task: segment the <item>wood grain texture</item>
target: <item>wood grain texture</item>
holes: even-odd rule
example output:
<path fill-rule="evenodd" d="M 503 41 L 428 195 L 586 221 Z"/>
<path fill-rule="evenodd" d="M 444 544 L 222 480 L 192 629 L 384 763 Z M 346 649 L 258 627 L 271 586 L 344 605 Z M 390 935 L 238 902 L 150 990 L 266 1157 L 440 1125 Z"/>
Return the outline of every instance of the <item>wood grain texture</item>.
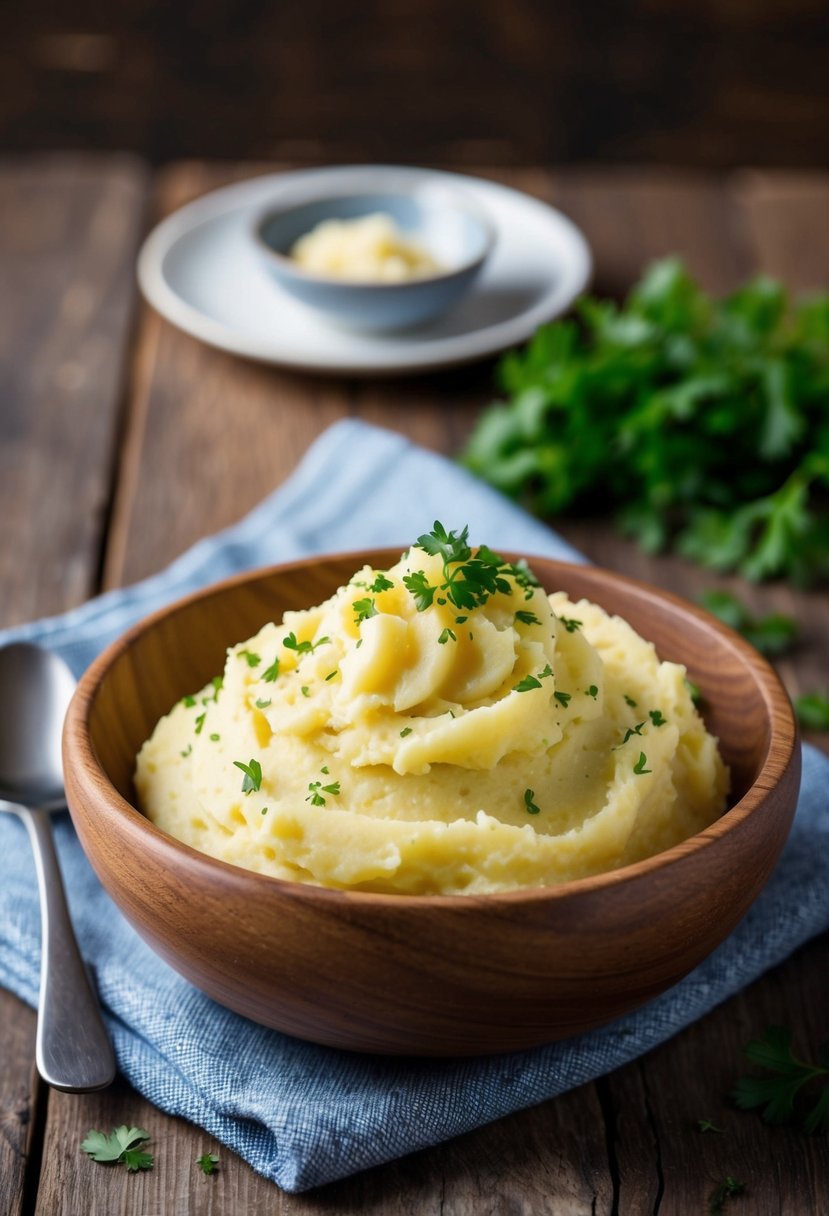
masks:
<path fill-rule="evenodd" d="M 48 157 L 0 162 L 0 542 L 0 627 L 71 607 L 96 590 L 127 355 L 127 337 L 133 302 L 133 262 L 146 192 L 146 172 L 140 164 L 128 158 Z M 0 992 L 0 1211 L 15 1216 L 24 1201 L 26 1171 L 32 1195 L 37 1189 L 38 1136 L 31 1154 L 36 1112 L 47 1104 L 47 1094 L 33 1067 L 35 1014 L 9 994 Z"/>
<path fill-rule="evenodd" d="M 133 302 L 133 266 L 145 198 L 145 174 L 134 160 L 53 157 L 17 162 L 0 173 L 0 453 L 0 617 L 5 625 L 52 613 L 83 601 L 94 589 L 110 494 L 113 453 L 118 427 L 127 338 Z"/>
<path fill-rule="evenodd" d="M 532 568 L 546 590 L 564 589 L 575 602 L 585 597 L 626 620 L 669 661 L 684 663 L 708 707 L 709 723 L 733 776 L 732 808 L 705 832 L 643 863 L 548 890 L 512 892 L 486 897 L 411 897 L 321 889 L 250 873 L 197 853 L 158 830 L 134 809 L 133 759 L 161 716 L 190 690 L 205 686 L 221 668 L 226 649 L 290 611 L 322 603 L 366 563 L 383 570 L 396 561 L 396 550 L 295 563 L 230 580 L 155 615 L 105 652 L 86 672 L 67 718 L 63 754 L 69 806 L 84 849 L 103 884 L 145 940 L 183 975 L 223 1005 L 276 1029 L 331 1046 L 369 1052 L 452 1056 L 520 1049 L 585 1031 L 644 1003 L 690 971 L 733 929 L 758 894 L 786 839 L 799 785 L 799 754 L 793 713 L 776 676 L 756 652 L 705 614 L 653 589 L 598 569 L 535 559 Z M 263 938 L 277 947 L 262 956 Z"/>
<path fill-rule="evenodd" d="M 73 1216 L 90 1211 L 137 1216 L 190 1212 L 301 1213 L 454 1214 L 590 1211 L 593 1189 L 598 1213 L 703 1212 L 698 1200 L 723 1167 L 750 1182 L 743 1208 L 753 1216 L 817 1212 L 829 1188 L 820 1143 L 737 1114 L 721 1101 L 723 1085 L 746 1068 L 739 1047 L 771 1021 L 794 1027 L 805 1054 L 824 1040 L 829 941 L 812 942 L 784 965 L 647 1058 L 603 1081 L 424 1153 L 301 1197 L 282 1194 L 223 1148 L 221 1189 L 189 1185 L 190 1162 L 205 1148 L 201 1130 L 146 1107 L 128 1087 L 89 1097 L 62 1096 L 51 1104 L 42 1148 L 50 1169 L 39 1207 L 42 1216 Z M 382 425 L 408 431 L 428 447 L 457 452 L 479 406 L 494 394 L 489 366 L 413 383 L 325 385 L 286 376 L 288 408 L 281 405 L 283 378 L 201 348 L 142 310 L 140 340 L 134 351 L 115 525 L 109 532 L 109 585 L 156 570 L 198 536 L 233 520 L 281 480 L 326 420 L 357 411 Z M 514 175 L 511 182 L 557 200 L 585 230 L 597 254 L 599 288 L 622 294 L 649 257 L 678 248 L 707 286 L 724 291 L 755 270 L 769 268 L 800 287 L 829 279 L 829 249 L 820 173 L 782 179 L 776 174 L 717 178 L 630 169 L 618 175 L 606 169 Z M 706 585 L 730 586 L 760 613 L 777 609 L 797 615 L 803 623 L 802 642 L 779 667 L 793 692 L 827 682 L 829 651 L 826 596 L 714 577 L 674 558 L 649 559 L 607 527 L 574 520 L 555 523 L 599 563 L 656 582 L 693 599 Z M 138 1193 L 135 1178 L 88 1164 L 76 1148 L 89 1126 L 109 1127 L 134 1117 L 145 1120 L 166 1163 Z M 262 168 L 189 164 L 172 168 L 158 179 L 156 215 L 198 193 Z M 235 408 L 265 428 L 266 444 L 251 453 L 233 434 Z M 713 1142 L 688 1126 L 713 1111 L 729 1115 L 728 1135 Z M 726 7 L 735 31 L 757 14 L 736 0 Z M 22 548 L 20 579 L 39 579 L 36 552 Z M 470 144 L 467 166 L 501 154 Z M 741 1129 L 739 1161 L 728 1151 L 735 1125 Z M 190 445 L 205 455 L 207 474 L 187 455 Z M 131 62 L 141 67 L 141 48 L 130 43 Z M 209 431 L 210 444 L 201 449 L 200 427 Z M 651 1078 L 646 1070 L 658 1056 L 660 1071 Z M 775 36 L 770 9 L 763 26 Z M 38 433 L 30 441 L 43 447 L 48 437 Z M 33 1027 L 31 1010 L 19 1013 Z"/>

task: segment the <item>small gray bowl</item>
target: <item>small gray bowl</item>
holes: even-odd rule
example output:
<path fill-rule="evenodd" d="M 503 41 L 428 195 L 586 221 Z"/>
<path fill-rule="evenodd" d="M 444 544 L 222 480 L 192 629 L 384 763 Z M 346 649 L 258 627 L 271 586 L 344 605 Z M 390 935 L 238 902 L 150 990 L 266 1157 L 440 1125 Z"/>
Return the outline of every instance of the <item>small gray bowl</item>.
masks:
<path fill-rule="evenodd" d="M 342 327 L 367 332 L 393 332 L 426 323 L 444 313 L 468 291 L 495 243 L 495 229 L 475 204 L 448 187 L 420 182 L 410 188 L 359 190 L 299 201 L 295 199 L 268 210 L 254 222 L 254 238 L 265 265 L 281 289 Z M 445 268 L 443 272 L 399 283 L 354 281 L 312 273 L 299 267 L 288 254 L 297 240 L 326 220 L 359 218 L 378 212 L 388 214 L 406 237 L 415 239 Z"/>

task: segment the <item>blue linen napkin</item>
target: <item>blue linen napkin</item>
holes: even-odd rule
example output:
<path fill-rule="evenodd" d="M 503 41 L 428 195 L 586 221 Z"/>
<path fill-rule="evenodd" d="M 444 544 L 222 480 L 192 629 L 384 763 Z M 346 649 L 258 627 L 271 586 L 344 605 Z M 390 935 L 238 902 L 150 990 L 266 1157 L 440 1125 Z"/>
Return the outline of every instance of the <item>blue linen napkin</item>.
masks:
<path fill-rule="evenodd" d="M 66 815 L 57 824 L 57 843 L 78 935 L 97 982 L 122 1073 L 155 1105 L 199 1124 L 245 1158 L 255 1169 L 287 1190 L 300 1191 L 439 1142 L 584 1083 L 648 1051 L 719 1004 L 829 925 L 829 759 L 806 746 L 802 790 L 794 827 L 782 859 L 761 897 L 728 940 L 693 973 L 649 1005 L 613 1024 L 563 1043 L 498 1057 L 454 1060 L 382 1059 L 317 1047 L 263 1028 L 224 1009 L 189 985 L 149 950 L 113 906 L 88 865 Z M 55 649 L 78 675 L 98 652 L 128 626 L 171 599 L 237 571 L 321 552 L 375 545 L 404 545 L 439 518 L 451 527 L 470 522 L 473 536 L 495 547 L 580 561 L 580 556 L 550 530 L 451 463 L 390 433 L 353 421 L 338 422 L 315 443 L 289 481 L 236 526 L 199 543 L 162 573 L 128 589 L 111 592 L 69 613 L 0 634 L 0 643 L 28 639 Z M 0 816 L 0 982 L 33 1006 L 37 1003 L 40 929 L 34 869 L 24 829 L 12 817 Z"/>

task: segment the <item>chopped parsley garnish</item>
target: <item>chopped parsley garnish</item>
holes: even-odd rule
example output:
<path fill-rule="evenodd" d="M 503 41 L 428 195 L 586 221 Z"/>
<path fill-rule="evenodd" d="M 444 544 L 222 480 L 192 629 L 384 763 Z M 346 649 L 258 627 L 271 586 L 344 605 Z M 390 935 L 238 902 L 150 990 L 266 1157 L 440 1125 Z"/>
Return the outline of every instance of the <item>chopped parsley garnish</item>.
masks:
<path fill-rule="evenodd" d="M 528 625 L 540 625 L 542 623 L 535 613 L 527 610 L 520 610 L 515 613 L 515 618 L 516 620 Z"/>
<path fill-rule="evenodd" d="M 195 720 L 194 731 L 196 735 L 200 735 L 202 731 L 206 717 L 206 711 L 198 715 Z"/>
<path fill-rule="evenodd" d="M 189 708 L 194 707 L 197 703 L 195 695 L 188 694 L 182 698 L 182 703 L 185 707 Z"/>
<path fill-rule="evenodd" d="M 312 655 L 316 649 L 324 644 L 331 643 L 328 637 L 319 638 L 315 643 L 309 640 L 298 641 L 294 632 L 292 630 L 282 641 L 283 646 L 287 649 L 295 651 L 298 655 L 307 653 Z"/>
<path fill-rule="evenodd" d="M 714 1124 L 712 1121 L 706 1118 L 697 1119 L 697 1126 L 700 1132 L 705 1133 L 722 1133 L 723 1129 Z"/>
<path fill-rule="evenodd" d="M 554 699 L 558 701 L 565 709 L 572 697 L 572 694 L 557 690 L 554 693 Z"/>
<path fill-rule="evenodd" d="M 446 627 L 441 632 L 438 638 L 438 644 L 445 644 L 450 640 L 457 641 L 456 633 L 450 628 Z"/>
<path fill-rule="evenodd" d="M 244 773 L 243 783 L 241 789 L 246 796 L 252 792 L 260 790 L 262 781 L 262 771 L 260 763 L 255 759 L 252 758 L 248 764 L 238 761 L 232 763 Z"/>
<path fill-rule="evenodd" d="M 261 815 L 263 816 L 267 814 L 269 809 L 266 805 L 265 807 L 263 807 L 261 811 Z"/>
<path fill-rule="evenodd" d="M 513 691 L 521 693 L 535 689 L 541 688 L 541 684 L 539 679 L 529 673 L 517 684 L 513 687 Z"/>
<path fill-rule="evenodd" d="M 211 733 L 209 737 L 211 741 L 215 742 L 220 740 L 220 734 L 215 732 Z"/>
<path fill-rule="evenodd" d="M 465 623 L 469 618 L 465 615 L 460 615 L 455 617 L 455 623 L 459 625 Z"/>
<path fill-rule="evenodd" d="M 524 792 L 523 798 L 526 811 L 530 814 L 535 815 L 540 813 L 540 808 L 534 801 L 534 791 L 528 787 Z"/>
<path fill-rule="evenodd" d="M 246 649 L 244 649 L 237 653 L 239 658 L 244 658 L 249 668 L 256 668 L 261 662 L 261 656 Z"/>
<path fill-rule="evenodd" d="M 426 611 L 432 604 L 437 588 L 429 584 L 425 571 L 415 571 L 403 577 L 404 584 L 414 598 L 418 611 Z"/>
<path fill-rule="evenodd" d="M 308 787 L 309 793 L 305 800 L 309 802 L 314 806 L 326 806 L 326 800 L 323 794 L 335 795 L 339 795 L 340 791 L 340 782 L 334 782 L 324 786 L 320 781 L 310 782 Z"/>
<path fill-rule="evenodd" d="M 553 671 L 551 666 L 548 662 L 544 668 L 539 674 L 538 678 L 542 679 L 553 676 Z"/>
<path fill-rule="evenodd" d="M 279 676 L 280 666 L 280 661 L 277 656 L 269 667 L 264 672 L 261 679 L 265 682 L 275 682 Z"/>
<path fill-rule="evenodd" d="M 390 589 L 394 586 L 394 582 L 386 577 L 382 572 L 376 574 L 374 582 L 370 585 L 368 589 L 373 592 L 378 593 Z"/>
<path fill-rule="evenodd" d="M 660 727 L 665 724 L 666 724 L 667 720 L 659 709 L 649 711 L 649 717 L 654 727 Z"/>
<path fill-rule="evenodd" d="M 262 710 L 268 707 L 272 704 L 272 698 L 264 699 L 259 698 L 255 702 L 255 708 Z"/>
<path fill-rule="evenodd" d="M 633 728 L 628 728 L 623 738 L 621 746 L 627 743 L 629 739 L 635 735 L 637 736 L 641 736 L 643 727 L 646 725 L 644 721 L 637 724 Z"/>
<path fill-rule="evenodd" d="M 628 706 L 636 708 L 638 703 L 631 697 L 627 694 L 624 694 L 624 700 Z"/>
<path fill-rule="evenodd" d="M 182 750 L 180 754 L 182 758 L 187 758 L 192 752 L 192 743 L 189 743 L 186 749 Z"/>
<path fill-rule="evenodd" d="M 400 737 L 404 738 L 412 733 L 413 728 L 407 726 L 400 731 Z"/>
<path fill-rule="evenodd" d="M 217 1171 L 219 1164 L 219 1158 L 216 1154 L 206 1153 L 196 1159 L 196 1164 L 202 1171 L 205 1175 L 209 1176 L 213 1174 Z"/>
<path fill-rule="evenodd" d="M 643 775 L 653 772 L 644 766 L 647 764 L 647 758 L 644 752 L 640 752 L 639 758 L 633 768 L 633 772 L 638 775 Z"/>
<path fill-rule="evenodd" d="M 211 680 L 214 691 L 212 700 L 217 701 L 218 699 L 218 694 L 223 688 L 223 676 L 216 676 Z"/>
<path fill-rule="evenodd" d="M 598 688 L 595 684 L 591 684 L 585 691 L 585 695 L 589 696 L 595 700 L 598 695 Z"/>
<path fill-rule="evenodd" d="M 461 611 L 482 606 L 495 593 L 510 595 L 513 589 L 508 574 L 520 586 L 527 588 L 534 577 L 526 568 L 513 565 L 484 545 L 473 551 L 468 542 L 468 525 L 459 533 L 447 531 L 440 521 L 435 521 L 432 531 L 419 536 L 415 546 L 431 555 L 441 557 L 443 581 L 436 586 L 430 585 L 424 571 L 416 571 L 404 577 L 403 582 L 415 599 L 418 610 L 422 611 L 431 606 L 436 593 L 441 592 L 437 602 L 448 602 Z"/>
<path fill-rule="evenodd" d="M 354 623 L 358 626 L 365 620 L 377 615 L 377 611 L 374 599 L 370 597 L 357 600 L 352 603 L 352 608 L 355 613 Z"/>
<path fill-rule="evenodd" d="M 310 696 L 309 686 L 303 685 L 301 688 L 301 694 L 306 698 Z"/>
<path fill-rule="evenodd" d="M 557 618 L 565 628 L 568 633 L 573 633 L 582 628 L 583 623 L 579 620 L 571 618 L 562 617 Z"/>

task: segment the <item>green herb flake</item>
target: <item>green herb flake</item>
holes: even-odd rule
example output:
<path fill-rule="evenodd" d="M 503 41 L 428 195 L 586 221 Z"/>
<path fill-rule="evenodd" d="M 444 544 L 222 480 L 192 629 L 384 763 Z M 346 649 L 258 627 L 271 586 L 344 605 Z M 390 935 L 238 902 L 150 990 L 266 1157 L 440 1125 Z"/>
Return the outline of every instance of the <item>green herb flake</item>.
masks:
<path fill-rule="evenodd" d="M 194 727 L 194 732 L 197 736 L 201 734 L 206 718 L 206 711 L 198 715 L 195 720 Z"/>
<path fill-rule="evenodd" d="M 649 711 L 648 715 L 654 727 L 660 727 L 666 724 L 667 720 L 659 709 Z"/>
<path fill-rule="evenodd" d="M 180 754 L 182 758 L 187 758 L 192 752 L 192 743 L 189 743 L 186 749 L 182 750 Z"/>
<path fill-rule="evenodd" d="M 276 681 L 279 675 L 280 667 L 280 661 L 277 656 L 269 667 L 264 672 L 262 676 L 262 681 L 271 683 Z"/>
<path fill-rule="evenodd" d="M 572 694 L 557 690 L 554 693 L 554 698 L 562 707 L 566 708 L 572 698 Z"/>
<path fill-rule="evenodd" d="M 540 680 L 533 675 L 529 674 L 513 687 L 513 691 L 521 693 L 540 688 L 542 687 Z"/>
<path fill-rule="evenodd" d="M 243 772 L 244 776 L 241 789 L 246 796 L 255 791 L 257 792 L 261 789 L 262 777 L 262 771 L 260 763 L 255 759 L 252 758 L 248 764 L 238 761 L 233 761 L 233 764 Z"/>
<path fill-rule="evenodd" d="M 305 800 L 315 806 L 326 806 L 326 800 L 323 794 L 336 795 L 340 794 L 340 782 L 334 782 L 324 786 L 319 780 L 309 783 L 308 787 L 309 793 Z"/>
<path fill-rule="evenodd" d="M 374 616 L 378 615 L 376 605 L 374 599 L 370 597 L 357 600 L 352 603 L 352 608 L 355 613 L 354 622 L 358 627 L 362 622 Z"/>
<path fill-rule="evenodd" d="M 633 768 L 633 772 L 638 775 L 643 775 L 651 773 L 653 771 L 645 767 L 647 763 L 647 758 L 644 752 L 640 752 L 639 758 Z"/>
<path fill-rule="evenodd" d="M 450 640 L 457 641 L 456 635 L 452 629 L 446 627 L 441 632 L 438 638 L 438 644 L 445 644 Z"/>
<path fill-rule="evenodd" d="M 527 788 L 524 792 L 523 798 L 525 808 L 528 814 L 536 815 L 540 813 L 540 808 L 534 801 L 535 794 L 534 790 Z"/>
<path fill-rule="evenodd" d="M 182 698 L 182 703 L 184 707 L 191 708 L 197 705 L 197 700 L 194 695 L 188 694 Z"/>
<path fill-rule="evenodd" d="M 644 720 L 633 727 L 627 729 L 620 746 L 624 746 L 629 740 L 631 738 L 635 736 L 641 736 L 645 724 Z"/>
<path fill-rule="evenodd" d="M 413 729 L 412 727 L 407 726 L 400 731 L 400 737 L 404 738 L 411 734 Z"/>
<path fill-rule="evenodd" d="M 378 593 L 393 588 L 394 584 L 393 580 L 388 579 L 382 572 L 376 574 L 375 580 L 368 588 L 371 592 Z"/>
<path fill-rule="evenodd" d="M 624 694 L 624 700 L 629 707 L 637 708 L 637 704 L 636 700 L 635 700 L 627 694 Z"/>
<path fill-rule="evenodd" d="M 328 682 L 335 678 L 338 673 L 337 669 L 334 669 L 325 676 L 325 682 Z"/>
<path fill-rule="evenodd" d="M 716 1125 L 710 1120 L 706 1118 L 702 1118 L 697 1121 L 698 1130 L 703 1133 L 722 1133 L 723 1129 Z"/>
<path fill-rule="evenodd" d="M 261 662 L 261 656 L 246 649 L 244 649 L 238 652 L 238 658 L 244 658 L 249 668 L 256 668 Z"/>
<path fill-rule="evenodd" d="M 535 613 L 527 610 L 520 610 L 515 613 L 515 620 L 528 625 L 541 625 L 542 623 Z"/>
<path fill-rule="evenodd" d="M 562 616 L 558 618 L 565 628 L 568 633 L 573 633 L 582 628 L 583 622 L 577 619 L 567 618 Z"/>
<path fill-rule="evenodd" d="M 260 710 L 263 710 L 267 708 L 272 704 L 272 698 L 264 699 L 260 698 L 255 701 L 255 707 Z"/>
<path fill-rule="evenodd" d="M 216 742 L 220 740 L 220 733 L 214 732 L 209 735 L 210 741 Z"/>
<path fill-rule="evenodd" d="M 585 694 L 595 700 L 596 700 L 598 695 L 599 689 L 594 683 L 585 690 Z"/>
<path fill-rule="evenodd" d="M 219 1164 L 219 1158 L 216 1154 L 206 1153 L 196 1159 L 196 1166 L 208 1177 L 218 1171 Z"/>
<path fill-rule="evenodd" d="M 302 685 L 301 688 L 301 694 L 306 698 L 310 696 L 310 690 L 308 685 Z"/>
<path fill-rule="evenodd" d="M 512 595 L 514 583 L 525 588 L 533 577 L 526 568 L 513 565 L 483 544 L 474 551 L 469 544 L 469 530 L 466 526 L 459 532 L 449 531 L 438 521 L 434 521 L 433 530 L 418 537 L 416 547 L 433 556 L 439 556 L 442 563 L 442 582 L 437 586 L 430 585 L 422 570 L 403 577 L 404 584 L 414 597 L 419 611 L 430 607 L 435 596 L 439 592 L 438 601 L 448 602 L 461 612 L 482 606 L 494 594 Z"/>

